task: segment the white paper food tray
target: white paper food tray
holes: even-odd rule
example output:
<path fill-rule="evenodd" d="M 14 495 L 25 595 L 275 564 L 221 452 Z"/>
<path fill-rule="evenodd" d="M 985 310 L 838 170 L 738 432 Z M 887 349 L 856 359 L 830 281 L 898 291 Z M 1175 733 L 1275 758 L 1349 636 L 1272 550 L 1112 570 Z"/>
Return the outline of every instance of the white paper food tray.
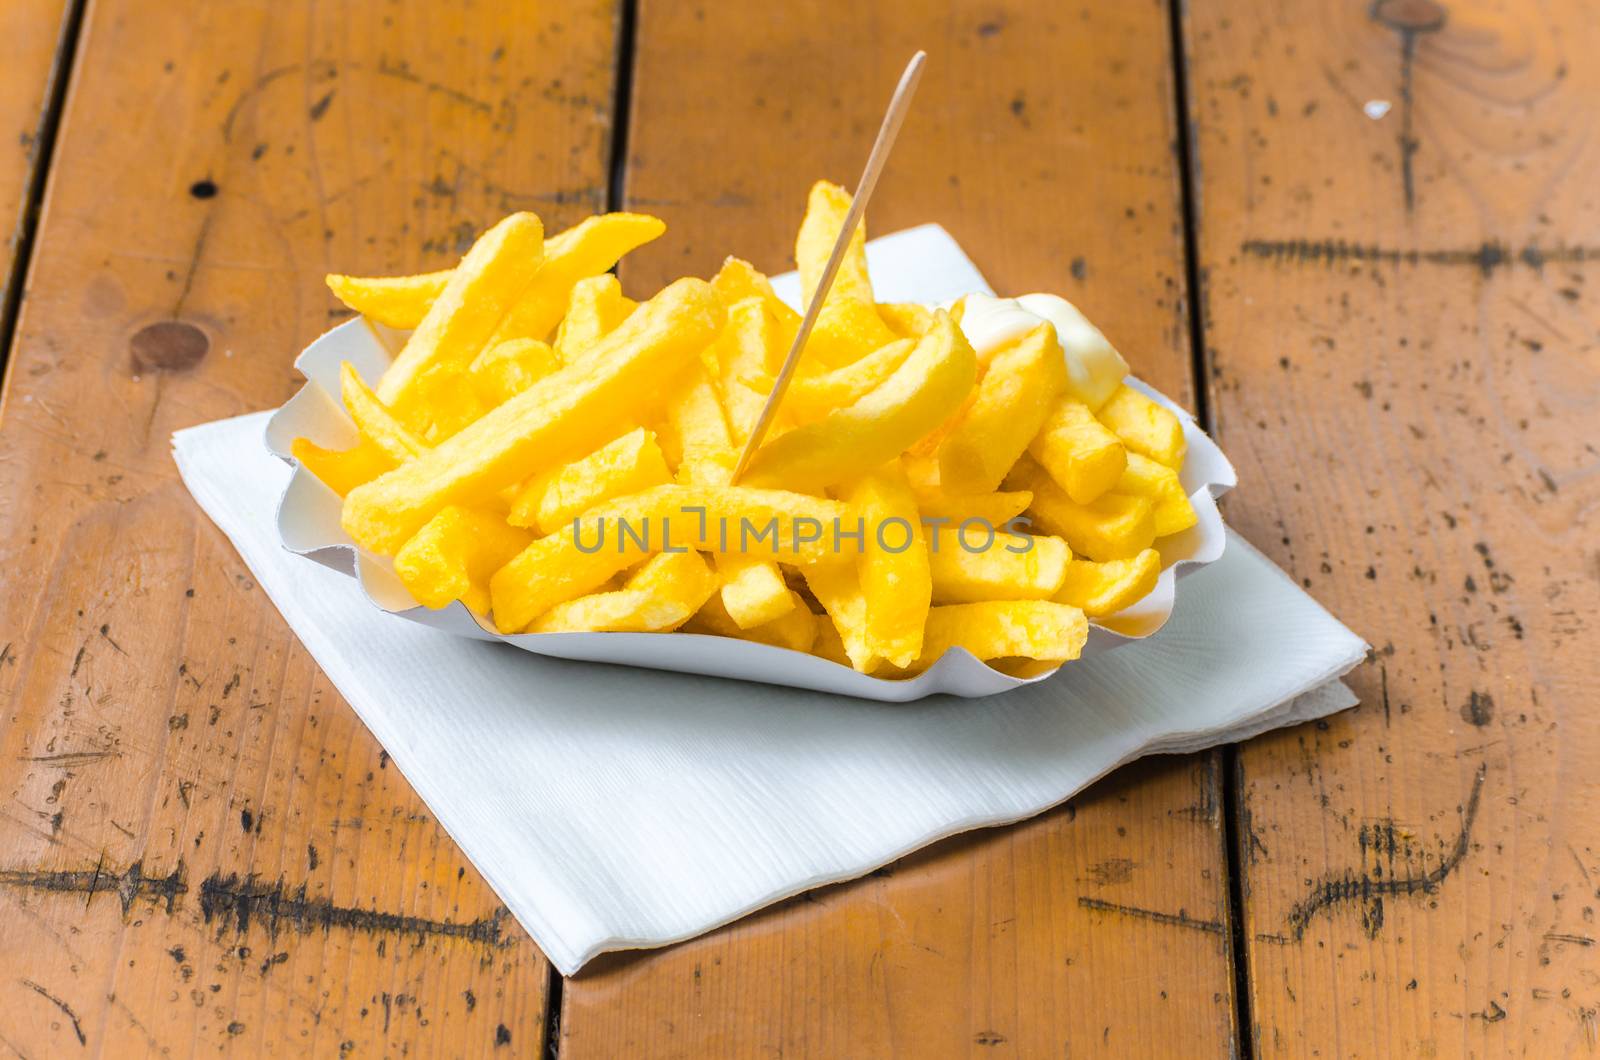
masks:
<path fill-rule="evenodd" d="M 993 669 L 962 649 L 953 649 L 920 676 L 901 680 L 871 677 L 818 657 L 748 641 L 698 634 L 607 633 L 499 634 L 458 601 L 439 611 L 419 606 L 393 572 L 389 559 L 360 550 L 340 526 L 341 498 L 291 458 L 292 439 L 303 436 L 326 448 L 350 448 L 359 437 L 340 400 L 340 364 L 346 360 L 374 387 L 407 335 L 357 318 L 333 328 L 309 345 L 294 362 L 308 382 L 269 420 L 265 434 L 269 450 L 295 467 L 278 509 L 278 531 L 286 549 L 356 577 L 373 605 L 402 618 L 463 636 L 501 642 L 541 655 L 765 682 L 884 701 L 909 701 L 940 693 L 968 697 L 986 696 L 1046 679 L 1059 667 L 1024 679 Z M 1227 536 L 1214 500 L 1236 484 L 1236 473 L 1222 452 L 1182 408 L 1131 375 L 1126 382 L 1178 414 L 1189 446 L 1180 478 L 1199 517 L 1195 527 L 1159 541 L 1164 569 L 1153 593 L 1126 610 L 1091 622 L 1085 656 L 1150 636 L 1171 617 L 1182 576 L 1221 557 Z M 902 251 L 931 237 L 954 241 L 937 226 L 923 226 L 869 242 L 869 263 L 883 300 L 941 302 L 970 291 L 991 292 L 963 255 L 966 271 L 945 269 L 939 276 L 917 276 L 917 255 Z M 798 293 L 791 276 L 774 277 L 774 288 L 789 301 Z"/>

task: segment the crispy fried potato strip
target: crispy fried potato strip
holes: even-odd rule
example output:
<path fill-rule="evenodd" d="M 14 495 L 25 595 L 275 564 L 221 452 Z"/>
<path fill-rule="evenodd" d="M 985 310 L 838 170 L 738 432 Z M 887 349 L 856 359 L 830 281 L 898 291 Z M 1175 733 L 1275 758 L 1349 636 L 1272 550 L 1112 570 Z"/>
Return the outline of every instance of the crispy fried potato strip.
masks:
<path fill-rule="evenodd" d="M 705 281 L 685 279 L 668 286 L 602 340 L 591 359 L 548 376 L 416 459 L 350 492 L 341 517 L 345 529 L 359 545 L 389 555 L 435 513 L 448 504 L 479 504 L 525 477 L 590 452 L 627 429 L 663 399 L 656 382 L 682 372 L 722 327 L 722 307 Z"/>
<path fill-rule="evenodd" d="M 1066 576 L 1059 591 L 1053 597 L 1056 601 L 1080 607 L 1090 617 L 1103 617 L 1124 609 L 1147 596 L 1155 587 L 1161 571 L 1159 554 L 1153 549 L 1145 549 L 1132 558 L 1101 563 L 1076 558 L 1067 565 Z"/>
<path fill-rule="evenodd" d="M 1025 601 L 995 601 L 937 606 L 930 611 L 923 655 L 909 668 L 912 673 L 924 671 L 952 648 L 961 647 L 982 661 L 1006 658 L 1023 658 L 1058 664 L 1079 657 L 1087 637 L 1087 622 L 1083 611 L 1077 607 L 1045 600 Z"/>
<path fill-rule="evenodd" d="M 611 213 L 592 217 L 548 240 L 544 248 L 544 261 L 530 285 L 504 315 L 494 336 L 495 342 L 513 338 L 548 339 L 568 307 L 572 290 L 582 278 L 598 276 L 615 266 L 624 255 L 662 235 L 666 224 L 653 216 L 628 213 Z"/>
<path fill-rule="evenodd" d="M 861 520 L 865 541 L 856 566 L 865 605 L 865 630 L 872 654 L 896 666 L 907 666 L 920 655 L 932 592 L 929 550 L 913 494 L 898 460 L 857 479 L 843 495 L 855 518 Z"/>
<path fill-rule="evenodd" d="M 1125 384 L 1118 388 L 1096 414 L 1130 449 L 1175 470 L 1181 469 L 1186 450 L 1186 441 L 1180 420 L 1175 414 L 1138 391 Z"/>
<path fill-rule="evenodd" d="M 939 526 L 932 535 L 935 546 L 931 554 L 932 596 L 935 604 L 970 603 L 992 600 L 1051 599 L 1064 582 L 1072 553 L 1064 539 L 1043 535 L 989 534 L 987 527 Z"/>
<path fill-rule="evenodd" d="M 609 499 L 639 492 L 671 481 L 671 475 L 653 433 L 643 428 L 637 428 L 580 459 L 534 477 L 513 500 L 508 518 L 510 525 L 533 528 L 543 535 L 553 533 L 570 523 L 573 517 Z"/>
<path fill-rule="evenodd" d="M 718 580 L 703 558 L 696 552 L 658 554 L 649 560 L 618 590 L 593 594 L 556 605 L 533 622 L 526 631 L 536 633 L 577 632 L 666 632 L 682 626 L 714 596 Z"/>
<path fill-rule="evenodd" d="M 326 276 L 326 282 L 333 294 L 346 306 L 371 320 L 396 329 L 414 329 L 422 322 L 431 306 L 448 284 L 453 270 L 443 270 L 430 273 L 396 277 L 358 277 L 336 274 Z"/>
<path fill-rule="evenodd" d="M 724 604 L 724 597 L 712 596 L 695 616 L 683 627 L 684 632 L 703 633 L 748 640 L 801 652 L 810 652 L 816 643 L 822 622 L 804 606 L 797 594 L 791 592 L 787 607 L 778 617 L 757 625 L 741 626 L 731 615 Z"/>
<path fill-rule="evenodd" d="M 1042 323 L 1014 344 L 993 354 L 978 386 L 976 399 L 937 449 L 942 487 L 959 492 L 975 493 L 993 491 L 1042 426 L 1067 382 L 1064 358 L 1052 327 Z"/>
<path fill-rule="evenodd" d="M 424 606 L 439 610 L 459 598 L 475 613 L 484 614 L 489 610 L 488 580 L 492 574 L 533 540 L 530 532 L 509 526 L 499 514 L 450 505 L 439 512 L 399 549 L 394 558 L 394 570 L 409 592 Z"/>
<path fill-rule="evenodd" d="M 1127 448 L 1112 431 L 1098 420 L 1087 405 L 1071 397 L 1062 397 L 1054 405 L 1043 427 L 1029 444 L 1028 451 L 1077 504 L 1089 504 L 1117 485 L 1127 465 Z"/>
<path fill-rule="evenodd" d="M 1034 495 L 1030 513 L 1038 530 L 1064 538 L 1074 552 L 1096 561 L 1130 558 L 1152 545 L 1155 535 L 1152 503 L 1148 498 L 1108 492 L 1086 506 L 1075 503 L 1031 457 L 1024 455 L 1007 478 L 1010 488 L 1030 490 Z"/>
<path fill-rule="evenodd" d="M 1182 485 L 1177 471 L 1138 453 L 1129 453 L 1127 466 L 1117 485 L 1118 492 L 1145 497 L 1151 501 L 1153 508 L 1152 516 L 1157 538 L 1181 532 L 1198 523 L 1198 517 Z"/>
<path fill-rule="evenodd" d="M 747 482 L 805 491 L 817 490 L 850 479 L 862 466 L 877 466 L 897 458 L 910 444 L 944 421 L 972 389 L 977 363 L 971 346 L 945 313 L 938 312 L 933 325 L 898 369 L 885 382 L 848 407 L 835 410 L 822 419 L 771 439 L 753 457 L 747 473 Z"/>
<path fill-rule="evenodd" d="M 347 361 L 341 364 L 341 387 L 343 403 L 362 434 L 373 441 L 396 465 L 428 451 L 429 446 L 395 418 L 391 412 L 361 378 L 351 363 Z"/>

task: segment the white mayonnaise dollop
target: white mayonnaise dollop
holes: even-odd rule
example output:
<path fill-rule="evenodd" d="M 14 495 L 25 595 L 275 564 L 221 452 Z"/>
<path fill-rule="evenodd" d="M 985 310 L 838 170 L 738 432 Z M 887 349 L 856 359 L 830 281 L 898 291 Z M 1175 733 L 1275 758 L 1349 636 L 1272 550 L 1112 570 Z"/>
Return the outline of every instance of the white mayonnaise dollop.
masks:
<path fill-rule="evenodd" d="M 1126 362 L 1104 336 L 1074 305 L 1059 296 L 1038 293 L 1002 299 L 977 293 L 965 297 L 961 329 L 981 357 L 1020 338 L 1043 321 L 1052 324 L 1065 357 L 1069 395 L 1098 410 L 1130 373 Z"/>

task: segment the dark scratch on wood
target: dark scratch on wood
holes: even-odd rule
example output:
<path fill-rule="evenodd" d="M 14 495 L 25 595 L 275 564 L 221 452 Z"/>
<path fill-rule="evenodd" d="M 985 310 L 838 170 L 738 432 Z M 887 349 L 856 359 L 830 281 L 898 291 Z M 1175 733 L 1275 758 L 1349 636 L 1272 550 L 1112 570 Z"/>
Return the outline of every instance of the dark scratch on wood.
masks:
<path fill-rule="evenodd" d="M 1588 936 L 1564 933 L 1550 932 L 1543 936 L 1545 940 L 1555 942 L 1570 943 L 1587 947 L 1595 945 L 1595 939 Z"/>
<path fill-rule="evenodd" d="M 68 1017 L 72 1024 L 74 1032 L 79 1041 L 81 1046 L 86 1046 L 87 1040 L 80 1023 L 79 1018 L 67 1002 L 54 995 L 41 985 L 30 980 L 22 979 L 18 981 L 49 1001 Z"/>
<path fill-rule="evenodd" d="M 66 752 L 55 754 L 36 756 L 18 756 L 18 761 L 60 765 L 64 767 L 88 764 L 108 758 L 121 757 L 121 752 L 117 750 Z"/>
<path fill-rule="evenodd" d="M 136 861 L 120 874 L 109 874 L 104 870 L 103 856 L 92 870 L 63 871 L 45 870 L 0 870 L 0 885 L 43 891 L 85 894 L 90 901 L 96 893 L 116 893 L 125 916 L 135 898 L 143 897 L 165 902 L 167 913 L 172 912 L 176 898 L 187 892 L 182 861 L 168 876 L 151 878 L 144 875 L 142 861 Z"/>
<path fill-rule="evenodd" d="M 1288 915 L 1288 925 L 1295 941 L 1301 940 L 1308 925 L 1317 913 L 1344 902 L 1358 901 L 1370 908 L 1374 901 L 1386 896 L 1400 896 L 1433 892 L 1464 859 L 1470 848 L 1471 833 L 1478 810 L 1487 769 L 1481 764 L 1476 773 L 1471 791 L 1463 813 L 1461 829 L 1450 849 L 1435 868 L 1419 875 L 1409 874 L 1377 880 L 1367 873 L 1351 874 L 1325 880 L 1315 886 L 1309 895 L 1294 907 Z"/>
<path fill-rule="evenodd" d="M 1421 249 L 1388 247 L 1339 239 L 1310 239 L 1306 238 L 1264 239 L 1256 238 L 1243 241 L 1239 249 L 1245 255 L 1278 263 L 1331 266 L 1338 264 L 1367 262 L 1390 265 L 1475 267 L 1486 277 L 1499 268 L 1509 268 L 1517 264 L 1538 270 L 1549 264 L 1575 265 L 1600 260 L 1600 246 L 1562 245 L 1546 248 L 1531 243 L 1515 250 L 1499 240 L 1489 240 L 1472 247 Z"/>
<path fill-rule="evenodd" d="M 260 923 L 274 936 L 284 924 L 301 932 L 338 927 L 364 932 L 456 938 L 493 945 L 502 945 L 501 930 L 506 911 L 501 909 L 484 918 L 469 922 L 453 922 L 337 905 L 326 899 L 308 899 L 306 885 L 290 889 L 281 878 L 269 886 L 252 876 L 214 874 L 199 884 L 201 914 L 208 924 L 215 918 L 224 928 L 230 919 L 238 933 L 246 933 L 252 922 Z"/>
<path fill-rule="evenodd" d="M 1082 907 L 1104 912 L 1117 913 L 1148 920 L 1171 926 L 1183 927 L 1221 935 L 1224 931 L 1222 924 L 1215 921 L 1198 920 L 1190 917 L 1181 909 L 1176 913 L 1163 912 L 1109 902 L 1086 896 L 1080 896 L 1077 903 Z"/>
<path fill-rule="evenodd" d="M 1375 0 L 1371 9 L 1371 17 L 1399 34 L 1401 46 L 1400 69 L 1400 131 L 1398 135 L 1404 198 L 1407 212 L 1415 209 L 1414 157 L 1421 146 L 1415 133 L 1414 110 L 1414 71 L 1418 35 L 1436 32 L 1444 27 L 1447 16 L 1445 8 L 1434 0 Z"/>

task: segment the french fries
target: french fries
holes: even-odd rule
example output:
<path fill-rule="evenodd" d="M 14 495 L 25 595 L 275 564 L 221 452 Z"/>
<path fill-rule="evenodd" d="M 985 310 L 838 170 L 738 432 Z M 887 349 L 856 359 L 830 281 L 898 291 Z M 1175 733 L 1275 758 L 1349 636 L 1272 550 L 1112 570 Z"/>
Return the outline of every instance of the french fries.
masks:
<path fill-rule="evenodd" d="M 1193 526 L 1197 516 L 1182 487 L 1183 423 L 1169 411 L 1121 382 L 1122 358 L 1071 304 L 1037 295 L 1039 326 L 1009 330 L 975 350 L 961 326 L 962 315 L 1015 313 L 1021 303 L 975 296 L 944 309 L 876 301 L 858 226 L 770 431 L 738 484 L 730 484 L 739 451 L 764 407 L 801 318 L 750 263 L 730 256 L 711 280 L 682 279 L 635 303 L 607 269 L 665 229 L 659 219 L 637 214 L 601 214 L 547 239 L 539 217 L 518 212 L 487 230 L 454 269 L 394 278 L 328 276 L 333 294 L 372 321 L 412 333 L 380 381 L 370 386 L 346 363 L 339 389 L 359 441 L 342 452 L 296 438 L 292 455 L 343 498 L 341 525 L 361 548 L 391 558 L 397 576 L 420 605 L 438 609 L 459 600 L 502 633 L 685 632 L 741 639 L 818 656 L 882 678 L 912 677 L 958 646 L 1010 673 L 1031 672 L 1078 657 L 1089 619 L 1113 615 L 1147 596 L 1161 574 L 1160 540 Z M 821 181 L 812 188 L 795 247 L 804 300 L 810 301 L 851 202 L 843 188 Z"/>

